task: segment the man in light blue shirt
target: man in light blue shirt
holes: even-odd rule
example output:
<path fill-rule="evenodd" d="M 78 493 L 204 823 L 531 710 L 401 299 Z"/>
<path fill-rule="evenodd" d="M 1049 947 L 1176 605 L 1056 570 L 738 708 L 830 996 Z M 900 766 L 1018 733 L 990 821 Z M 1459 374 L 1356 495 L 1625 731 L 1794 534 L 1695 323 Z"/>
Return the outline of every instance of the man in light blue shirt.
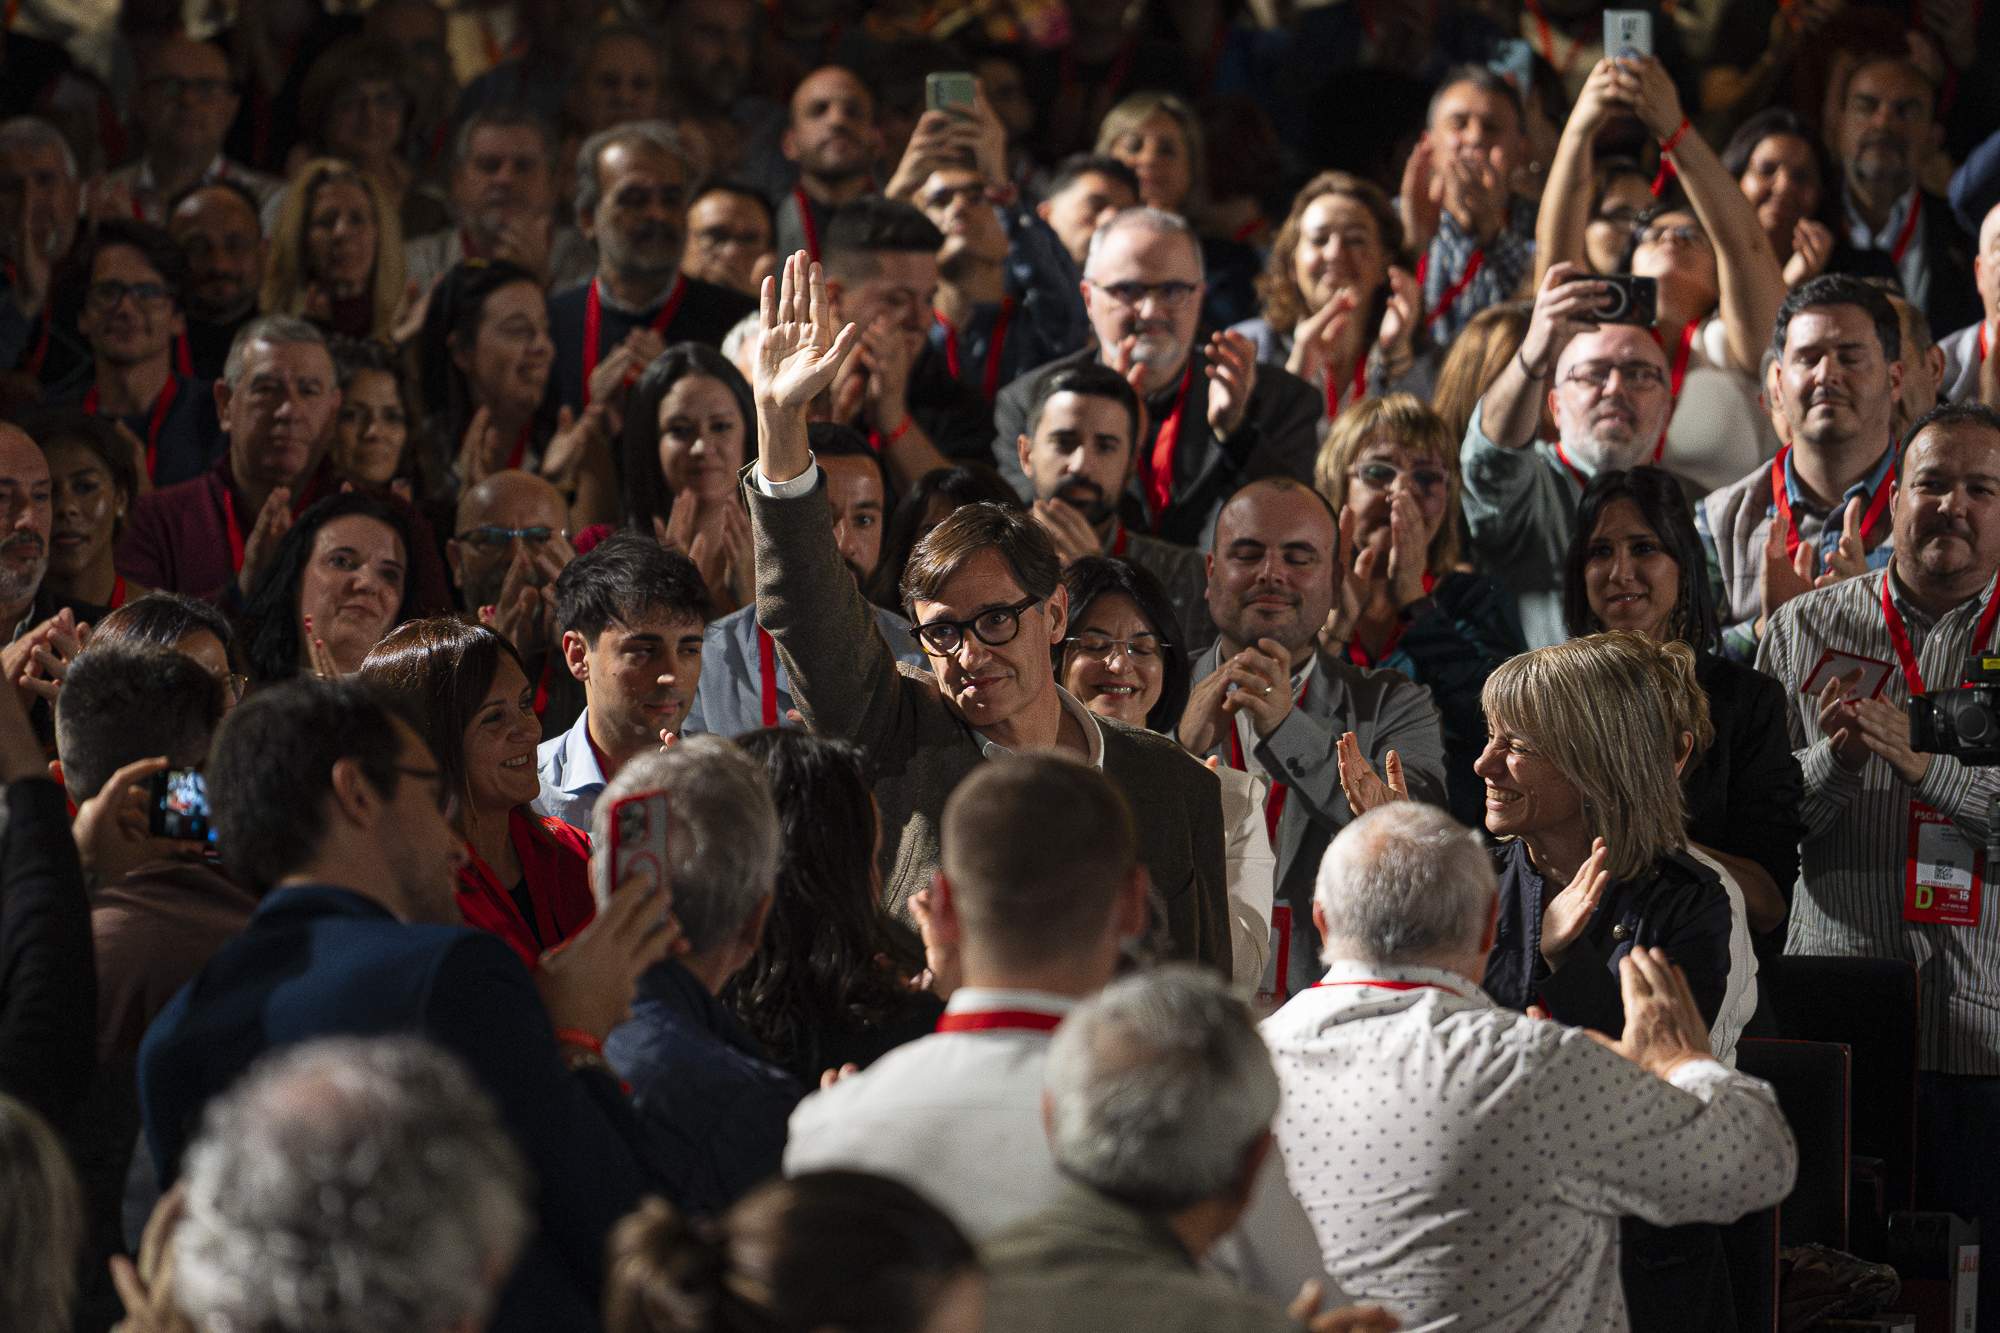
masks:
<path fill-rule="evenodd" d="M 536 810 L 588 831 L 597 797 L 625 763 L 681 731 L 699 685 L 703 634 L 709 606 L 708 594 L 693 563 L 648 537 L 626 533 L 610 537 L 568 565 L 554 585 L 564 664 L 585 689 L 586 708 L 570 730 L 540 745 L 537 758 L 542 787 Z"/>

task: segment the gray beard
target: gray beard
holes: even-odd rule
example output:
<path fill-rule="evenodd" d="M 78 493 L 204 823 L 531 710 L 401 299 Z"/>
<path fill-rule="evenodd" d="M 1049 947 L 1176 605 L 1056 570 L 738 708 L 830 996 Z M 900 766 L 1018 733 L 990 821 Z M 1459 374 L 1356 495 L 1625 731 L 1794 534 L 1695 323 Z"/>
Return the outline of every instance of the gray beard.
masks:
<path fill-rule="evenodd" d="M 18 573 L 4 566 L 0 566 L 0 605 L 9 606 L 31 602 L 42 584 L 47 568 L 47 557 L 46 553 L 28 569 Z M 11 632 L 11 626 L 1 627 Z"/>

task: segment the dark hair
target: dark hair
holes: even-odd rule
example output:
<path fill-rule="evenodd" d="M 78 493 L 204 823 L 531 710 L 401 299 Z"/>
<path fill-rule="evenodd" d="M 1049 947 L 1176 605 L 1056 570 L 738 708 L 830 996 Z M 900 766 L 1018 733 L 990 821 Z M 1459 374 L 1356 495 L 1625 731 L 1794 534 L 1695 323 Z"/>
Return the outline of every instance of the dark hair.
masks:
<path fill-rule="evenodd" d="M 1798 314 L 1807 309 L 1846 305 L 1857 306 L 1870 318 L 1886 361 L 1898 362 L 1902 355 L 1900 321 L 1896 311 L 1882 291 L 1864 280 L 1845 274 L 1821 274 L 1801 283 L 1787 294 L 1776 316 L 1772 342 L 1773 353 L 1781 362 L 1785 354 L 1789 325 Z"/>
<path fill-rule="evenodd" d="M 1954 402 L 1942 400 L 1915 420 L 1906 430 L 1900 444 L 1900 451 L 1905 453 L 1923 431 L 1935 427 L 1947 428 L 1955 426 L 1970 425 L 2000 434 L 2000 412 L 1983 403 L 1975 401 Z"/>
<path fill-rule="evenodd" d="M 56 737 L 65 785 L 72 800 L 80 802 L 95 796 L 119 768 L 140 759 L 164 755 L 177 764 L 183 755 L 205 754 L 212 734 L 223 714 L 223 686 L 192 659 L 170 650 L 146 646 L 97 643 L 95 639 L 69 666 L 56 706 Z"/>
<path fill-rule="evenodd" d="M 379 340 L 337 336 L 329 338 L 329 349 L 335 365 L 337 383 L 344 394 L 361 373 L 378 373 L 390 376 L 405 414 L 405 444 L 395 475 L 415 481 L 417 495 L 428 496 L 444 493 L 448 463 L 438 457 L 435 449 L 425 447 L 426 437 L 406 370 L 406 362 L 390 344 Z"/>
<path fill-rule="evenodd" d="M 136 250 L 149 266 L 159 273 L 177 309 L 182 309 L 189 280 L 189 265 L 184 252 L 164 228 L 143 221 L 114 217 L 99 221 L 82 236 L 66 261 L 76 308 L 81 309 L 97 258 L 108 248 L 121 246 Z"/>
<path fill-rule="evenodd" d="M 822 251 L 829 271 L 837 266 L 853 277 L 857 258 L 872 263 L 875 255 L 882 253 L 920 253 L 933 256 L 943 244 L 943 235 L 922 211 L 907 203 L 866 195 L 838 207 L 826 225 Z"/>
<path fill-rule="evenodd" d="M 981 1271 L 976 1251 L 954 1220 L 915 1190 L 899 1181 L 851 1170 L 809 1172 L 760 1185 L 714 1221 L 692 1218 L 659 1198 L 647 1199 L 612 1230 L 604 1312 L 607 1333 L 777 1333 L 836 1326 L 862 1333 L 919 1333 L 930 1324 L 938 1298 L 953 1277 Z"/>
<path fill-rule="evenodd" d="M 1140 193 L 1139 182 L 1135 171 L 1126 163 L 1108 154 L 1079 152 L 1062 159 L 1042 196 L 1049 200 L 1066 189 L 1082 176 L 1090 174 L 1102 175 L 1127 188 L 1136 199 Z"/>
<path fill-rule="evenodd" d="M 455 458 L 473 410 L 468 379 L 453 358 L 454 347 L 471 347 L 484 316 L 486 304 L 496 291 L 522 282 L 542 293 L 542 282 L 526 268 L 505 260 L 464 260 L 443 273 L 432 290 L 419 340 L 419 383 L 424 414 L 436 432 L 445 457 Z"/>
<path fill-rule="evenodd" d="M 1630 501 L 1678 568 L 1677 597 L 1669 628 L 1674 637 L 1701 654 L 1716 652 L 1720 644 L 1720 627 L 1714 592 L 1709 581 L 1705 553 L 1679 482 L 1661 468 L 1647 466 L 1598 473 L 1587 485 L 1579 501 L 1576 525 L 1564 564 L 1564 614 L 1571 637 L 1586 636 L 1606 629 L 1589 607 L 1584 574 L 1595 530 L 1605 511 L 1618 501 Z"/>
<path fill-rule="evenodd" d="M 405 622 L 370 649 L 355 678 L 395 705 L 424 739 L 441 770 L 441 787 L 453 800 L 451 818 L 462 833 L 470 824 L 470 789 L 464 753 L 464 736 L 492 686 L 503 657 L 511 658 L 526 676 L 527 670 L 515 647 L 490 629 L 447 616 Z"/>
<path fill-rule="evenodd" d="M 1181 643 L 1179 621 L 1164 587 L 1151 571 L 1123 559 L 1095 556 L 1076 560 L 1063 571 L 1062 584 L 1068 593 L 1069 633 L 1075 635 L 1090 606 L 1102 597 L 1119 594 L 1129 598 L 1162 642 L 1163 689 L 1146 719 L 1148 729 L 1172 735 L 1185 706 L 1190 686 L 1190 662 L 1187 645 Z M 1066 641 L 1051 647 L 1053 662 L 1060 682 L 1069 648 Z"/>
<path fill-rule="evenodd" d="M 746 1027 L 787 1067 L 820 1069 L 819 1035 L 829 1024 L 878 1026 L 907 1011 L 912 994 L 900 979 L 922 968 L 922 956 L 881 910 L 875 874 L 878 820 L 861 750 L 849 743 L 795 729 L 773 727 L 738 736 L 737 744 L 768 771 L 779 820 L 780 856 L 771 912 L 757 953 L 731 981 L 725 995 Z"/>
<path fill-rule="evenodd" d="M 137 498 L 138 476 L 132 453 L 113 421 L 103 417 L 89 415 L 74 409 L 49 409 L 26 415 L 18 425 L 34 440 L 45 456 L 56 447 L 67 444 L 78 444 L 93 454 L 109 475 L 114 488 L 124 494 L 128 502 Z"/>
<path fill-rule="evenodd" d="M 396 796 L 402 743 L 391 708 L 365 686 L 355 681 L 299 677 L 254 694 L 228 716 L 217 734 L 206 771 L 217 842 L 231 877 L 261 894 L 312 858 L 326 832 L 326 800 L 332 789 L 331 769 L 342 759 L 355 759 L 368 782 L 387 799 Z"/>
<path fill-rule="evenodd" d="M 1022 501 L 991 465 L 978 462 L 964 462 L 927 472 L 898 501 L 885 529 L 881 558 L 868 592 L 872 601 L 895 610 L 901 608 L 901 580 L 911 554 L 920 537 L 932 500 L 941 497 L 949 501 L 953 509 L 974 503 L 992 503 L 1019 508 Z"/>
<path fill-rule="evenodd" d="M 1048 533 L 1018 509 L 984 502 L 961 506 L 916 545 L 903 572 L 901 590 L 905 611 L 913 620 L 916 601 L 940 598 L 944 585 L 978 553 L 991 549 L 1000 555 L 1023 594 L 1046 600 L 1059 585 L 1061 566 Z"/>
<path fill-rule="evenodd" d="M 815 457 L 862 457 L 870 460 L 880 477 L 885 512 L 895 505 L 896 494 L 893 479 L 882 453 L 869 446 L 866 437 L 853 427 L 841 423 L 816 421 L 808 423 L 808 444 Z"/>
<path fill-rule="evenodd" d="M 1831 167 L 1822 141 L 1795 111 L 1787 107 L 1768 107 L 1751 116 L 1732 135 L 1719 154 L 1721 163 L 1731 177 L 1740 181 L 1747 171 L 1757 146 L 1767 139 L 1780 136 L 1796 138 L 1806 144 L 1819 175 L 1823 202 L 1830 194 L 1837 175 Z"/>
<path fill-rule="evenodd" d="M 235 656 L 235 633 L 229 619 L 213 604 L 174 592 L 154 591 L 109 613 L 93 627 L 91 641 L 93 648 L 114 644 L 138 646 L 148 645 L 171 650 L 192 633 L 206 632 L 215 636 L 233 663 Z"/>
<path fill-rule="evenodd" d="M 1515 116 L 1517 133 L 1526 130 L 1525 106 L 1521 93 L 1502 75 L 1485 65 L 1464 64 L 1450 68 L 1438 83 L 1426 109 L 1424 125 L 1429 126 L 1445 94 L 1454 87 L 1463 84 L 1470 84 L 1491 96 L 1502 98 L 1511 108 Z M 1559 110 L 1560 106 L 1549 109 L 1553 112 Z"/>
<path fill-rule="evenodd" d="M 760 189 L 733 178 L 706 181 L 689 199 L 690 208 L 709 194 L 720 193 L 752 200 L 758 207 L 775 234 L 775 212 L 768 197 Z"/>
<path fill-rule="evenodd" d="M 625 407 L 619 464 L 627 519 L 632 529 L 651 539 L 653 518 L 667 519 L 675 496 L 667 484 L 659 461 L 659 408 L 676 384 L 691 374 L 715 378 L 730 392 L 742 416 L 745 463 L 756 458 L 757 422 L 752 390 L 740 371 L 716 349 L 703 343 L 681 342 L 667 348 L 646 367 L 630 392 Z"/>
<path fill-rule="evenodd" d="M 509 101 L 494 101 L 480 106 L 469 113 L 459 127 L 453 141 L 452 166 L 454 170 L 463 165 L 468 155 L 471 139 L 479 130 L 489 128 L 527 128 L 533 130 L 542 141 L 545 162 L 552 172 L 557 168 L 558 138 L 556 130 L 544 116 L 526 106 Z"/>
<path fill-rule="evenodd" d="M 407 136 L 417 110 L 413 77 L 401 48 L 381 39 L 354 35 L 336 42 L 314 59 L 304 76 L 299 95 L 298 124 L 303 142 L 317 151 L 326 149 L 325 129 L 341 96 L 366 81 L 389 81 L 403 100 L 403 130 Z"/>
<path fill-rule="evenodd" d="M 402 597 L 392 624 L 399 624 L 411 614 L 417 554 L 407 507 L 399 501 L 377 497 L 360 491 L 349 491 L 322 498 L 299 515 L 279 543 L 254 588 L 249 592 L 242 615 L 244 654 L 253 682 L 265 685 L 297 675 L 300 645 L 296 603 L 318 530 L 333 520 L 350 516 L 368 517 L 391 527 L 403 544 L 407 566 Z"/>
<path fill-rule="evenodd" d="M 1140 411 L 1138 396 L 1130 383 L 1109 367 L 1093 361 L 1063 368 L 1042 378 L 1032 395 L 1025 420 L 1026 432 L 1032 440 L 1049 400 L 1057 394 L 1067 392 L 1114 401 L 1124 409 L 1128 419 L 1130 435 L 1128 445 L 1136 441 Z"/>
<path fill-rule="evenodd" d="M 711 601 L 698 570 L 685 555 L 662 548 L 653 537 L 632 533 L 615 533 L 566 566 L 554 584 L 557 631 L 575 631 L 592 645 L 612 623 L 631 624 L 651 614 L 708 621 Z"/>

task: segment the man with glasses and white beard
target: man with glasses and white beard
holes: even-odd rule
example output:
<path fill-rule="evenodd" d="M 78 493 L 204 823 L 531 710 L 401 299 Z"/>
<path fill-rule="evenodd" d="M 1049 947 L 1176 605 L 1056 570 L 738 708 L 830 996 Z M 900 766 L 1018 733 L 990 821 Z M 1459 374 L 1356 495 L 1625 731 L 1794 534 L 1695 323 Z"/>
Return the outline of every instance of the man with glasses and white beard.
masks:
<path fill-rule="evenodd" d="M 1563 611 L 1564 565 L 1575 527 L 1575 509 L 1585 486 L 1595 473 L 1657 462 L 1673 405 L 1666 354 L 1649 326 L 1596 322 L 1592 317 L 1610 289 L 1573 264 L 1555 264 L 1542 281 L 1522 346 L 1475 406 L 1461 450 L 1471 567 L 1491 572 L 1517 599 L 1520 628 L 1530 650 L 1570 638 Z M 1552 442 L 1536 438 L 1544 398 L 1554 418 L 1559 438 Z"/>
<path fill-rule="evenodd" d="M 1204 545 L 1223 502 L 1248 480 L 1285 474 L 1310 484 L 1323 402 L 1313 389 L 1281 369 L 1256 363 L 1253 346 L 1241 335 L 1221 331 L 1201 340 L 1198 326 L 1205 284 L 1199 241 L 1183 218 L 1142 206 L 1122 211 L 1100 226 L 1091 241 L 1081 286 L 1094 337 L 1090 346 L 1014 380 L 995 400 L 995 463 L 1026 500 L 1035 498 L 1016 447 L 1044 378 L 1077 365 L 1100 363 L 1128 377 L 1144 400 L 1146 429 L 1139 442 L 1134 477 L 1125 497 L 1124 514 L 1132 527 L 1182 545 Z"/>

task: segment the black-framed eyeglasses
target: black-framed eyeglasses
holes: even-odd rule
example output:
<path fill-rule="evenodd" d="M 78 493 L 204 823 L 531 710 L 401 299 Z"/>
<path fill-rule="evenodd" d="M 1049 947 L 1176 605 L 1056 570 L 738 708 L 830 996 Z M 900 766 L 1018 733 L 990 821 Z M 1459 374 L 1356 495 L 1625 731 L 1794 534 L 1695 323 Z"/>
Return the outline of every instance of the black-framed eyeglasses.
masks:
<path fill-rule="evenodd" d="M 1644 362 L 1633 361 L 1616 363 L 1600 362 L 1587 362 L 1573 368 L 1563 376 L 1563 383 L 1576 382 L 1598 392 L 1605 391 L 1614 372 L 1625 385 L 1636 388 L 1659 389 L 1667 386 L 1667 376 L 1660 367 Z"/>
<path fill-rule="evenodd" d="M 1137 634 L 1128 639 L 1117 639 L 1105 634 L 1087 632 L 1066 638 L 1062 641 L 1064 646 L 1086 657 L 1099 660 L 1109 659 L 1115 649 L 1131 659 L 1151 660 L 1159 657 L 1172 644 L 1151 633 Z"/>
<path fill-rule="evenodd" d="M 1176 280 L 1155 283 L 1131 281 L 1111 283 L 1091 283 L 1094 289 L 1104 292 L 1121 305 L 1130 308 L 1136 308 L 1150 296 L 1156 298 L 1161 306 L 1168 309 L 1179 308 L 1198 288 L 1199 284 Z"/>
<path fill-rule="evenodd" d="M 1013 604 L 990 608 L 968 621 L 934 620 L 915 626 L 911 633 L 926 649 L 943 656 L 959 651 L 967 631 L 988 647 L 1004 646 L 1018 636 L 1021 615 L 1045 599 L 1030 595 Z"/>
<path fill-rule="evenodd" d="M 103 280 L 89 284 L 85 291 L 85 303 L 94 310 L 104 312 L 112 310 L 129 295 L 139 306 L 151 306 L 171 299 L 171 293 L 165 285 L 155 282 L 126 283 L 114 280 Z"/>
<path fill-rule="evenodd" d="M 454 535 L 456 540 L 482 547 L 498 547 L 519 539 L 537 547 L 563 531 L 549 526 L 509 527 L 494 525 L 480 525 Z"/>
<path fill-rule="evenodd" d="M 1637 244 L 1644 246 L 1656 246 L 1670 239 L 1680 244 L 1698 248 L 1708 248 L 1709 242 L 1705 232 L 1695 225 L 1687 224 L 1649 225 L 1636 231 Z"/>

